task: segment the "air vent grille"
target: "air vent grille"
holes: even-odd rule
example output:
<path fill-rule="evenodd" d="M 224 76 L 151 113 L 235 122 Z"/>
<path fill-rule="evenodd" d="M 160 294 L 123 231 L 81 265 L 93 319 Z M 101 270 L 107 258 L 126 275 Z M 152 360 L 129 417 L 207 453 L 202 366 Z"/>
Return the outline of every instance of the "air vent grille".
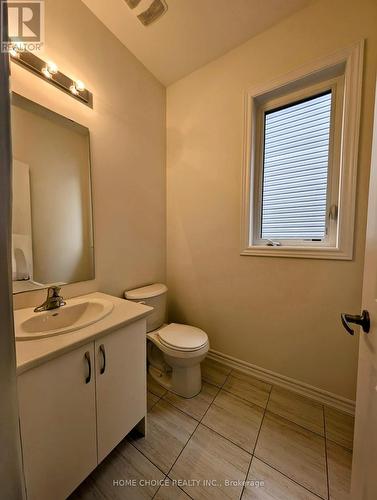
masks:
<path fill-rule="evenodd" d="M 163 0 L 125 0 L 128 6 L 143 25 L 147 26 L 158 20 L 168 9 L 167 3 Z"/>

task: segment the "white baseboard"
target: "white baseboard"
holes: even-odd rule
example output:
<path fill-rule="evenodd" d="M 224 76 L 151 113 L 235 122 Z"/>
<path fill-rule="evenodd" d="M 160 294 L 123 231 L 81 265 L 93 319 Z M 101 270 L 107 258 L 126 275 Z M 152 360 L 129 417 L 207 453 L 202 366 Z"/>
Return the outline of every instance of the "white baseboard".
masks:
<path fill-rule="evenodd" d="M 241 360 L 211 349 L 208 354 L 208 358 L 212 359 L 232 368 L 234 368 L 254 376 L 259 379 L 268 383 L 280 386 L 329 406 L 350 414 L 354 415 L 355 411 L 355 402 L 348 399 L 291 378 L 271 371 Z"/>

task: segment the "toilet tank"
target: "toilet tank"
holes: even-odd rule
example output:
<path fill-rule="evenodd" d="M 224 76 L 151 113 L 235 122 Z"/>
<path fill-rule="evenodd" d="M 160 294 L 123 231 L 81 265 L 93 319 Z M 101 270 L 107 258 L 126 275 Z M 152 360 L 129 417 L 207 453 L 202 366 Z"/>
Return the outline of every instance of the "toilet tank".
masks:
<path fill-rule="evenodd" d="M 147 332 L 155 330 L 162 326 L 166 319 L 166 309 L 167 293 L 168 289 L 166 285 L 160 283 L 156 283 L 124 292 L 124 297 L 128 300 L 145 304 L 154 308 L 153 312 L 147 317 Z"/>

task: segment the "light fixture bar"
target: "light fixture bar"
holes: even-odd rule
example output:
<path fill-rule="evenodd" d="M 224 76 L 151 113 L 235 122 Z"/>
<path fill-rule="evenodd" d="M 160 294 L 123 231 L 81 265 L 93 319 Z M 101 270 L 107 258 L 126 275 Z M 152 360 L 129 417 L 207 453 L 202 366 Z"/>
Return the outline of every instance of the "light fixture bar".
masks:
<path fill-rule="evenodd" d="M 48 62 L 44 61 L 32 53 L 25 50 L 19 49 L 16 44 L 10 52 L 11 60 L 32 72 L 44 80 L 54 85 L 74 98 L 92 108 L 93 108 L 93 96 L 91 92 L 85 88 L 85 86 L 81 80 L 74 80 L 59 71 L 57 66 L 52 62 Z"/>

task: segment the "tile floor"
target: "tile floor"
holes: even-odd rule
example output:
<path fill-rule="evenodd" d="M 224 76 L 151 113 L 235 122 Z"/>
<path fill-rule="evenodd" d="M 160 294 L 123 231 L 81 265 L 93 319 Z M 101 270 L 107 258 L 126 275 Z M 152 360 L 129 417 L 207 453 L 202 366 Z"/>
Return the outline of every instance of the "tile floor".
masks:
<path fill-rule="evenodd" d="M 146 438 L 136 434 L 129 435 L 72 495 L 69 500 L 130 500 L 147 499 L 166 500 L 209 499 L 280 500 L 314 500 L 319 498 L 333 500 L 347 500 L 352 460 L 353 417 L 286 390 L 266 383 L 207 359 L 202 365 L 203 387 L 201 393 L 194 398 L 187 400 L 168 392 L 148 377 L 148 434 Z M 112 483 L 118 479 L 118 486 Z M 128 485 L 121 481 L 128 480 Z"/>

